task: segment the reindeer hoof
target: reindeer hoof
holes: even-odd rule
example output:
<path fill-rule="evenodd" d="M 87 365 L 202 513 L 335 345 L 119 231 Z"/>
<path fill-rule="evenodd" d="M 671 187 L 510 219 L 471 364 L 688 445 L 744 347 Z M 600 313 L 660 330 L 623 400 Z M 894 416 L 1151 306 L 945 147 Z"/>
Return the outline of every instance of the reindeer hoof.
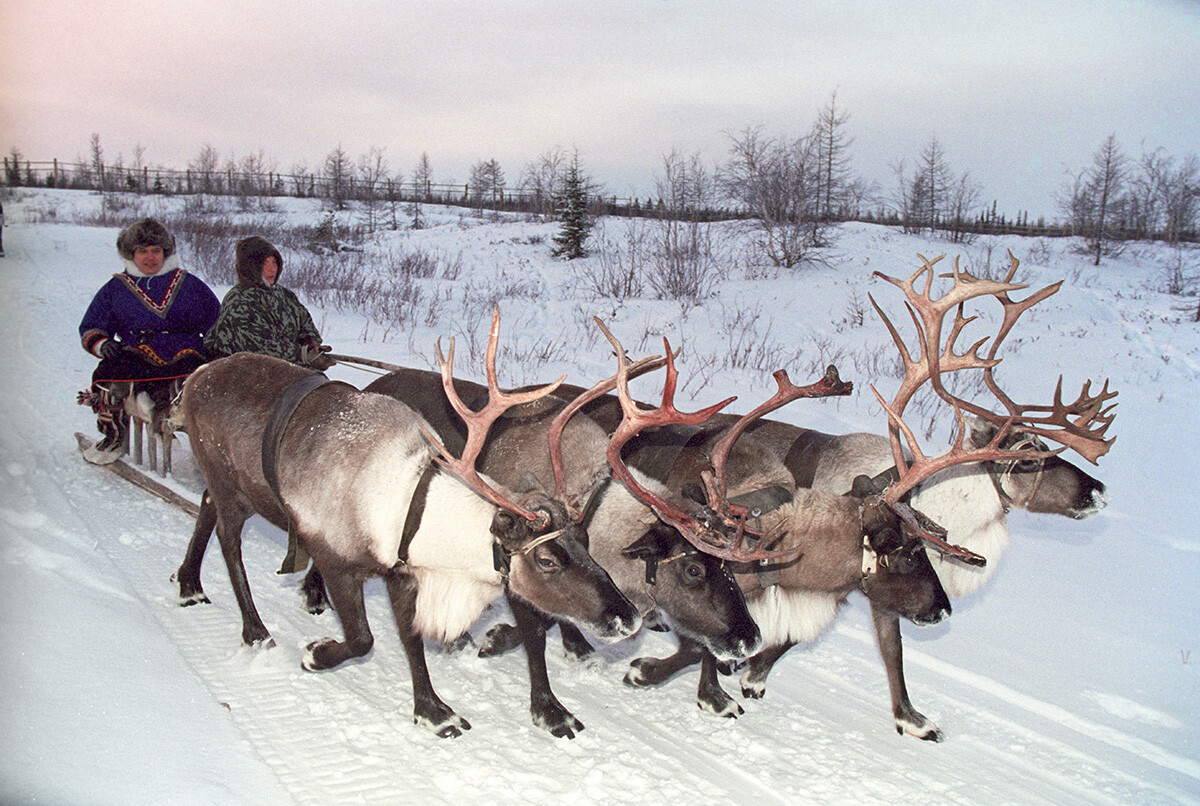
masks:
<path fill-rule="evenodd" d="M 758 682 L 747 682 L 743 681 L 741 687 L 741 691 L 744 698 L 751 699 L 762 699 L 765 695 L 766 688 L 764 683 Z"/>
<path fill-rule="evenodd" d="M 502 623 L 494 626 L 486 632 L 478 653 L 478 657 L 495 657 L 506 653 L 521 645 L 518 631 L 514 625 Z"/>
<path fill-rule="evenodd" d="M 629 669 L 624 677 L 624 683 L 632 687 L 646 687 L 659 685 L 664 682 L 665 675 L 659 664 L 658 659 L 647 657 L 632 660 Z"/>
<path fill-rule="evenodd" d="M 181 594 L 179 601 L 180 607 L 186 607 L 198 604 L 210 604 L 211 601 L 202 590 L 187 595 Z"/>
<path fill-rule="evenodd" d="M 744 709 L 730 698 L 727 697 L 723 700 L 712 701 L 705 699 L 698 699 L 697 704 L 700 709 L 715 716 L 735 719 L 744 714 Z"/>
<path fill-rule="evenodd" d="M 895 723 L 897 734 L 913 736 L 924 741 L 941 742 L 944 736 L 941 730 L 935 725 L 922 717 L 920 717 L 920 722 L 902 718 L 897 718 Z"/>
<path fill-rule="evenodd" d="M 414 714 L 414 723 L 428 729 L 440 738 L 458 738 L 466 731 L 471 729 L 470 722 L 450 710 L 447 715 L 434 719 Z"/>
<path fill-rule="evenodd" d="M 564 709 L 559 709 L 552 713 L 534 715 L 534 723 L 549 732 L 557 738 L 573 739 L 577 733 L 584 729 L 584 725 L 572 714 Z"/>
<path fill-rule="evenodd" d="M 312 642 L 307 645 L 301 661 L 301 665 L 304 670 L 313 672 L 318 671 L 322 671 L 331 668 L 329 664 L 322 662 L 317 654 L 324 648 L 338 643 L 334 638 L 323 638 Z"/>

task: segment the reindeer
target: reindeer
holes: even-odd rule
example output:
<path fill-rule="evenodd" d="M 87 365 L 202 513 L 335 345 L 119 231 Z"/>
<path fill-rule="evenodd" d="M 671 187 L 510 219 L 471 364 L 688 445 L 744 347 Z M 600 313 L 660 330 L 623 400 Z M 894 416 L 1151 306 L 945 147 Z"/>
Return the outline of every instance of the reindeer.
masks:
<path fill-rule="evenodd" d="M 601 483 L 580 515 L 589 535 L 589 551 L 642 614 L 644 622 L 666 630 L 657 622 L 661 613 L 677 632 L 697 642 L 718 658 L 728 661 L 743 660 L 759 648 L 760 637 L 740 590 L 720 559 L 696 549 L 674 530 L 661 523 L 647 505 L 634 498 L 623 485 L 610 483 L 606 455 L 608 434 L 578 412 L 583 405 L 615 387 L 615 377 L 591 390 L 581 390 L 569 406 L 552 396 L 511 410 L 495 425 L 478 461 L 486 475 L 514 490 L 530 482 L 567 491 L 567 498 L 581 498 L 575 490 L 592 489 L 597 477 Z M 379 378 L 365 389 L 398 398 L 422 413 L 448 445 L 463 438 L 455 392 L 442 393 L 442 380 L 433 372 L 405 368 Z M 528 653 L 544 652 L 544 633 L 550 622 L 544 618 L 531 640 L 524 625 L 498 625 L 489 632 L 479 653 L 482 657 L 501 653 L 523 642 Z M 580 658 L 592 652 L 592 647 L 574 625 L 566 621 L 559 626 L 569 655 Z M 468 399 L 487 400 L 488 388 L 459 380 L 453 383 Z M 645 359 L 630 368 L 631 374 L 662 365 L 661 360 Z M 659 483 L 642 478 L 642 482 L 660 489 Z"/>
<path fill-rule="evenodd" d="M 185 382 L 180 407 L 194 454 L 208 484 L 190 546 L 178 573 L 182 600 L 205 600 L 199 581 L 200 562 L 214 524 L 243 618 L 243 641 L 254 646 L 271 640 L 255 609 L 241 559 L 241 528 L 255 511 L 280 528 L 294 527 L 321 574 L 343 627 L 344 641 L 326 638 L 308 644 L 301 666 L 310 671 L 329 669 L 368 652 L 374 644 L 363 603 L 363 580 L 371 575 L 383 577 L 410 666 L 414 695 L 414 721 L 442 737 L 458 736 L 471 725 L 440 699 L 432 687 L 425 661 L 423 638 L 451 641 L 461 635 L 502 590 L 531 611 L 543 610 L 573 621 L 605 638 L 622 638 L 640 628 L 639 614 L 586 552 L 586 536 L 562 502 L 540 491 L 519 494 L 500 488 L 479 475 L 473 466 L 492 423 L 508 408 L 550 394 L 558 384 L 511 396 L 495 390 L 486 408 L 467 417 L 468 437 L 459 460 L 442 448 L 432 455 L 424 440 L 433 438 L 427 423 L 410 408 L 393 399 L 322 380 L 309 371 L 268 356 L 241 353 L 204 365 Z M 535 723 L 556 735 L 569 737 L 582 726 L 551 694 L 547 680 L 531 679 L 531 710 Z M 289 417 L 271 417 L 297 383 L 314 385 L 294 406 Z M 494 380 L 499 314 L 495 311 L 487 354 L 489 380 Z M 269 422 L 279 423 L 275 462 L 262 461 Z"/>
<path fill-rule="evenodd" d="M 1010 252 L 1010 269 L 1004 281 L 1010 288 L 994 292 L 1006 315 L 985 359 L 977 357 L 978 343 L 969 352 L 954 356 L 952 336 L 943 357 L 950 365 L 939 369 L 983 369 L 985 383 L 1008 412 L 1012 422 L 1026 421 L 1027 426 L 1010 427 L 1010 421 L 957 397 L 938 392 L 960 409 L 971 411 L 968 444 L 975 450 L 996 442 L 1003 450 L 1035 452 L 1029 459 L 1003 458 L 956 465 L 936 474 L 914 488 L 910 503 L 952 533 L 958 543 L 989 558 L 987 566 L 965 564 L 947 556 L 933 564 L 950 598 L 958 598 L 975 591 L 989 581 L 1009 541 L 1006 514 L 1011 507 L 1081 519 L 1096 513 L 1107 503 L 1105 485 L 1046 447 L 1040 436 L 1066 443 L 1094 465 L 1115 441 L 1103 437 L 1114 416 L 1106 405 L 1118 393 L 1104 390 L 1092 397 L 1086 384 L 1076 402 L 1062 404 L 1060 379 L 1052 407 L 1018 406 L 1000 389 L 993 376 L 1000 345 L 1023 312 L 1058 291 L 1062 282 L 1051 284 L 1017 303 L 1009 295 L 1019 262 Z M 753 433 L 784 458 L 798 485 L 829 491 L 846 490 L 856 476 L 886 474 L 896 461 L 892 440 L 872 434 L 828 435 L 779 423 L 764 423 Z M 872 617 L 888 676 L 897 731 L 939 742 L 942 732 L 912 706 L 904 681 L 901 636 L 898 620 L 872 605 Z M 933 301 L 928 283 L 923 294 L 916 291 L 914 281 L 924 272 L 932 281 L 933 267 L 942 257 L 928 260 L 921 256 L 923 267 L 906 282 L 875 273 L 901 288 L 925 322 L 917 328 L 923 339 L 923 351 L 937 345 L 929 340 L 934 318 L 943 316 L 955 302 L 954 291 L 976 279 L 954 267 L 956 289 Z M 770 669 L 786 647 L 754 657 L 741 677 L 741 691 L 745 697 L 762 698 Z M 876 305 L 902 355 L 909 356 L 895 328 Z M 954 333 L 968 323 L 960 309 Z M 1047 411 L 1043 417 L 1027 418 L 1030 412 Z M 1061 428 L 1060 436 L 1046 429 Z"/>

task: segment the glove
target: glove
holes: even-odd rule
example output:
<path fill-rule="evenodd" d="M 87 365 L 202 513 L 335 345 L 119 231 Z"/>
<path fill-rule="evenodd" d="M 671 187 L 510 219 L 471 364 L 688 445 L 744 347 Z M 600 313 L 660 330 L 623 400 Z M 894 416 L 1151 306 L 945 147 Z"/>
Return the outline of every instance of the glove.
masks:
<path fill-rule="evenodd" d="M 100 357 L 105 359 L 114 358 L 122 352 L 123 348 L 121 344 L 110 338 L 102 342 L 99 348 Z"/>
<path fill-rule="evenodd" d="M 332 349 L 329 345 L 321 345 L 313 343 L 306 343 L 301 348 L 301 359 L 303 363 L 320 371 L 325 371 L 337 363 L 327 355 Z"/>

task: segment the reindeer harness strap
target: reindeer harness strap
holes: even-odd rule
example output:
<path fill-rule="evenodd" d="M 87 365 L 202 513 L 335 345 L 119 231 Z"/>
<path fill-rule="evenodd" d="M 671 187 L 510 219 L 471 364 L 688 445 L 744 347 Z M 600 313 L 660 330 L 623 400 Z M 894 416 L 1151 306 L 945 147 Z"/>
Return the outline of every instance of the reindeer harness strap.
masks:
<path fill-rule="evenodd" d="M 332 383 L 351 386 L 339 381 L 334 381 L 319 373 L 314 373 L 300 378 L 285 388 L 270 412 L 264 430 L 261 457 L 262 468 L 265 480 L 288 520 L 288 551 L 277 573 L 283 574 L 294 573 L 305 569 L 309 561 L 309 555 L 296 534 L 289 510 L 281 495 L 279 488 L 277 461 L 278 448 L 287 425 L 299 404 L 309 393 L 322 386 Z"/>

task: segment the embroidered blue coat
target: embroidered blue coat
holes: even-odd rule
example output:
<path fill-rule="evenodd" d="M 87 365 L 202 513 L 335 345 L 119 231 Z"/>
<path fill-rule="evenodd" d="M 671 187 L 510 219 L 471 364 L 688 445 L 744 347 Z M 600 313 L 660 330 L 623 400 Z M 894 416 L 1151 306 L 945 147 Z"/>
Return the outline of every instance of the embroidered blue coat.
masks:
<path fill-rule="evenodd" d="M 202 344 L 203 334 L 216 322 L 220 303 L 209 287 L 200 279 L 179 267 L 148 277 L 135 277 L 125 272 L 114 275 L 95 295 L 79 326 L 82 346 L 95 356 L 97 347 L 104 339 L 116 337 L 126 348 L 134 348 L 146 363 L 161 366 L 174 363 L 185 356 L 207 360 Z"/>

